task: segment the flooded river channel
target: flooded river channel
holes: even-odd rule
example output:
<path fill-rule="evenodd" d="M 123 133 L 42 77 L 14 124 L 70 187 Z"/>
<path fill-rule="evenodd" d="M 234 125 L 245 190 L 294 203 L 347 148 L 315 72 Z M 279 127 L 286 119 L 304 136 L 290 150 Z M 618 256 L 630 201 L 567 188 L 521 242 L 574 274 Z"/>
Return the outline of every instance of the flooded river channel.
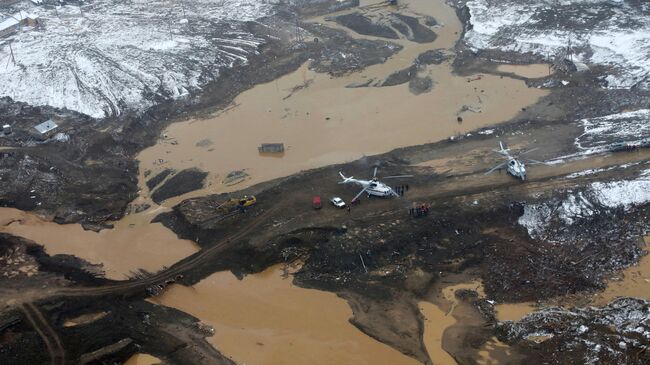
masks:
<path fill-rule="evenodd" d="M 208 187 L 184 197 L 234 190 L 259 182 L 292 174 L 306 169 L 353 160 L 362 156 L 386 152 L 395 148 L 441 140 L 453 135 L 504 121 L 514 117 L 522 108 L 534 103 L 548 91 L 528 87 L 520 80 L 486 74 L 463 77 L 453 74 L 450 61 L 437 65 L 431 65 L 419 73 L 431 77 L 435 85 L 430 92 L 417 95 L 411 93 L 407 84 L 385 87 L 345 87 L 374 80 L 384 80 L 392 73 L 409 67 L 420 54 L 428 50 L 441 49 L 450 54 L 463 28 L 453 9 L 441 1 L 409 0 L 401 13 L 432 16 L 442 25 L 431 28 L 439 37 L 432 43 L 415 43 L 405 39 L 395 40 L 404 49 L 384 63 L 341 77 L 333 77 L 311 71 L 307 63 L 296 71 L 269 83 L 260 85 L 239 95 L 232 108 L 203 119 L 192 119 L 170 125 L 158 143 L 139 154 L 142 175 L 146 169 L 155 173 L 165 168 L 181 169 L 197 167 L 210 173 Z M 279 158 L 260 155 L 257 148 L 261 143 L 285 143 L 285 153 Z M 240 185 L 226 186 L 222 182 L 227 173 L 244 169 L 251 177 Z M 356 38 L 374 38 L 357 34 L 323 17 L 311 20 L 346 31 Z M 390 11 L 391 7 L 371 8 L 361 11 L 375 14 Z M 169 205 L 178 202 L 180 198 L 164 204 Z M 306 86 L 298 91 L 291 91 L 301 85 Z"/>
<path fill-rule="evenodd" d="M 418 362 L 367 336 L 347 321 L 352 315 L 352 310 L 344 300 L 331 293 L 297 287 L 292 284 L 292 276 L 284 271 L 281 265 L 271 267 L 259 274 L 246 276 L 242 281 L 229 272 L 217 272 L 192 287 L 174 285 L 162 295 L 154 298 L 153 302 L 176 308 L 196 316 L 215 328 L 215 335 L 207 339 L 225 355 L 242 364 L 418 364 Z"/>

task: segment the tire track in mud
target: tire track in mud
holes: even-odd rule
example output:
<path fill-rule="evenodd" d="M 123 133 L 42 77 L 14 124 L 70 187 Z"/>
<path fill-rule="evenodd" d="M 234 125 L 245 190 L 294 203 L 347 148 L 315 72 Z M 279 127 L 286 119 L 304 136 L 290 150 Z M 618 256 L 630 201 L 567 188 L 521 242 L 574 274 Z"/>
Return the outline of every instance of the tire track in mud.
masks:
<path fill-rule="evenodd" d="M 65 365 L 65 351 L 58 335 L 55 330 L 51 327 L 38 308 L 33 303 L 24 303 L 20 305 L 20 309 L 27 319 L 43 340 L 49 353 L 52 365 Z"/>

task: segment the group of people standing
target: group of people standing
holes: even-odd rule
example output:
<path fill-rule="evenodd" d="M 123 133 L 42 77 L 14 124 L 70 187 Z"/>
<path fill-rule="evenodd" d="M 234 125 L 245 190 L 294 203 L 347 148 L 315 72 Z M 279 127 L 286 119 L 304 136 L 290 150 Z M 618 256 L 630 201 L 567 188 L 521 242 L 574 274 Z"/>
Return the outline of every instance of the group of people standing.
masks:
<path fill-rule="evenodd" d="M 409 185 L 407 184 L 405 185 L 401 185 L 394 188 L 395 192 L 400 196 L 404 196 L 405 192 L 409 190 Z"/>
<path fill-rule="evenodd" d="M 409 215 L 415 217 L 420 217 L 425 216 L 429 213 L 430 206 L 429 204 L 423 203 L 423 204 L 415 206 L 411 208 L 409 208 Z"/>

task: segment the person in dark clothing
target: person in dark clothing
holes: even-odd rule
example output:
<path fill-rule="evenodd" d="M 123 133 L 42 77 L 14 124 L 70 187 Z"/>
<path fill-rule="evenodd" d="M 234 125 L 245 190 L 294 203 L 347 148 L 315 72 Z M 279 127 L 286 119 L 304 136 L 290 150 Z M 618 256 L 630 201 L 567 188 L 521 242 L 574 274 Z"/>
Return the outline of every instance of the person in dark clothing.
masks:
<path fill-rule="evenodd" d="M 407 183 L 405 187 L 406 189 L 407 192 L 409 190 L 409 186 Z"/>

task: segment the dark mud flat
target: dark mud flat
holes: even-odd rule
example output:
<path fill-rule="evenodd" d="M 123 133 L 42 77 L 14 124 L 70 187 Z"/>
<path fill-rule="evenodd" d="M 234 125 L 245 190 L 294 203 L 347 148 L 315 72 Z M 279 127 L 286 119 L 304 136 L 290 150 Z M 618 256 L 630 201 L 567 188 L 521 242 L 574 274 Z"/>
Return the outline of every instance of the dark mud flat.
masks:
<path fill-rule="evenodd" d="M 410 67 L 402 70 L 400 70 L 395 72 L 389 75 L 386 79 L 380 86 L 387 87 L 403 84 L 408 82 L 417 75 L 417 67 L 418 66 L 414 65 Z"/>
<path fill-rule="evenodd" d="M 384 63 L 388 58 L 401 50 L 403 47 L 397 44 L 383 41 L 373 41 L 362 39 L 353 39 L 348 37 L 344 31 L 332 29 L 327 27 L 313 24 L 305 24 L 305 28 L 317 35 L 329 40 L 327 44 L 314 50 L 314 56 L 310 65 L 310 69 L 323 73 L 327 73 L 334 76 L 338 76 L 354 72 L 375 64 Z M 322 43 L 320 37 L 319 40 L 318 44 Z"/>
<path fill-rule="evenodd" d="M 391 39 L 398 39 L 399 37 L 395 31 L 389 27 L 385 25 L 375 23 L 370 19 L 359 13 L 353 13 L 344 15 L 333 18 L 336 22 L 360 34 Z"/>
<path fill-rule="evenodd" d="M 169 176 L 175 173 L 176 172 L 172 169 L 165 169 L 156 175 L 147 180 L 146 184 L 150 191 L 151 190 L 152 190 L 159 185 Z"/>
<path fill-rule="evenodd" d="M 394 18 L 396 19 L 391 22 L 392 26 L 399 30 L 408 40 L 420 43 L 429 43 L 435 41 L 437 35 L 427 27 L 421 24 L 417 18 L 397 13 L 393 13 Z"/>
<path fill-rule="evenodd" d="M 418 64 L 429 65 L 433 65 L 433 64 L 437 65 L 449 60 L 453 58 L 452 56 L 444 52 L 444 50 L 436 49 L 438 50 L 429 50 L 424 52 L 417 57 L 416 61 Z"/>
<path fill-rule="evenodd" d="M 158 204 L 172 197 L 176 197 L 195 190 L 201 189 L 204 185 L 205 178 L 207 177 L 208 173 L 195 168 L 182 170 L 165 181 L 162 186 L 153 191 L 151 195 L 152 200 Z M 154 177 L 155 179 L 165 172 L 164 171 Z"/>
<path fill-rule="evenodd" d="M 425 25 L 421 24 L 419 19 L 414 17 L 396 13 L 391 13 L 388 20 L 385 19 L 377 20 L 367 17 L 361 13 L 357 12 L 339 16 L 334 18 L 337 23 L 346 27 L 359 34 L 376 37 L 391 39 L 398 39 L 401 37 L 396 33 L 398 32 L 404 37 L 409 40 L 418 43 L 429 43 L 435 41 L 437 35 Z"/>
<path fill-rule="evenodd" d="M 435 83 L 431 77 L 427 76 L 423 77 L 418 77 L 414 78 L 409 81 L 409 90 L 412 94 L 417 95 L 424 93 L 430 92 L 434 87 Z"/>
<path fill-rule="evenodd" d="M 423 69 L 427 65 L 440 64 L 450 59 L 451 57 L 440 50 L 431 50 L 421 53 L 410 67 L 396 71 L 388 76 L 381 85 L 383 87 L 389 87 L 409 83 L 409 90 L 416 95 L 431 91 L 434 85 L 434 80 L 429 76 L 418 76 L 418 72 Z M 355 87 L 366 87 L 370 86 L 370 82 L 366 85 L 355 85 Z"/>

